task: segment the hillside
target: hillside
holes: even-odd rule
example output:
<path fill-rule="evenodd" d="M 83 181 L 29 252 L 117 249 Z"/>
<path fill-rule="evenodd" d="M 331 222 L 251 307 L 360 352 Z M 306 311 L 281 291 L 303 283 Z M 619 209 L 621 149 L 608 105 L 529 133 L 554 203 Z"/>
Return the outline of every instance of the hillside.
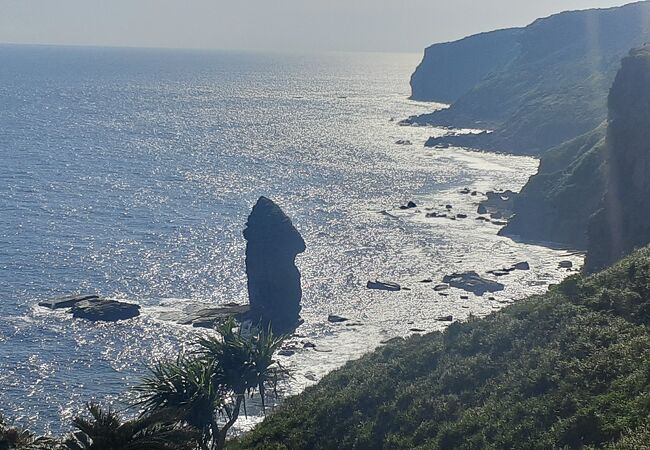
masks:
<path fill-rule="evenodd" d="M 621 7 L 565 12 L 538 20 L 516 33 L 518 43 L 515 57 L 495 70 L 490 71 L 456 100 L 449 109 L 409 119 L 408 123 L 430 123 L 440 125 L 478 127 L 494 129 L 494 133 L 470 137 L 450 137 L 437 140 L 431 144 L 444 142 L 487 150 L 504 151 L 522 154 L 537 154 L 590 131 L 605 120 L 607 113 L 606 102 L 608 90 L 614 79 L 620 59 L 631 49 L 650 41 L 650 31 L 646 25 L 650 14 L 650 2 L 638 2 Z M 425 92 L 426 86 L 422 79 L 444 80 L 446 71 L 455 67 L 447 67 L 442 60 L 434 60 L 439 53 L 434 45 L 427 52 L 418 72 L 414 76 L 414 91 L 421 97 L 434 97 L 436 92 L 445 90 L 440 83 L 435 91 Z M 479 61 L 476 68 L 477 73 L 486 73 Z M 486 39 L 478 35 L 474 40 Z"/>
<path fill-rule="evenodd" d="M 388 344 L 330 374 L 317 385 L 290 399 L 253 431 L 228 447 L 234 449 L 418 449 L 590 448 L 633 449 L 650 442 L 650 289 L 650 249 L 643 249 L 602 273 L 586 278 L 575 275 L 542 296 L 533 297 L 493 314 L 485 319 L 453 324 L 443 333 L 434 333 Z"/>
<path fill-rule="evenodd" d="M 506 227 L 501 230 L 500 235 L 532 241 L 547 242 L 584 250 L 587 245 L 587 230 L 590 218 L 600 207 L 605 188 L 605 135 L 607 127 L 603 124 L 594 130 L 544 153 L 541 158 L 538 173 L 531 177 L 515 200 L 514 207 L 515 214 Z"/>

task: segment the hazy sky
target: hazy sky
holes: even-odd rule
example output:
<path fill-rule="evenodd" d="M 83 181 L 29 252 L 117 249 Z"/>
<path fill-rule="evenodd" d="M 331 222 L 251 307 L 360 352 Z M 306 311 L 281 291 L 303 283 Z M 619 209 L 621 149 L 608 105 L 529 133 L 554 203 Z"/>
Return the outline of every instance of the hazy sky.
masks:
<path fill-rule="evenodd" d="M 216 0 L 0 0 L 0 42 L 162 47 L 176 47 L 291 51 L 295 50 L 396 51 L 418 52 L 431 43 L 459 38 L 469 34 L 505 27 L 525 25 L 536 18 L 564 10 L 621 5 L 629 1 L 601 0 L 234 0 L 226 1 Z"/>

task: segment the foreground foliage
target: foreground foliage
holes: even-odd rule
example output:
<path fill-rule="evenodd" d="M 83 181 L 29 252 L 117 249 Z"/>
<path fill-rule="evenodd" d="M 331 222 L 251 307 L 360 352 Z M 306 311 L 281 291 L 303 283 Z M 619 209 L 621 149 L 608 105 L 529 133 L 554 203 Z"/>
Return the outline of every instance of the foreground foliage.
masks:
<path fill-rule="evenodd" d="M 329 375 L 322 382 L 291 399 L 247 436 L 231 444 L 233 448 L 277 449 L 418 449 L 594 448 L 637 449 L 648 448 L 650 431 L 650 250 L 644 249 L 599 275 L 586 278 L 576 275 L 550 290 L 546 295 L 530 298 L 481 320 L 453 324 L 445 332 L 413 337 L 401 342 L 389 344 Z"/>
<path fill-rule="evenodd" d="M 143 415 L 135 419 L 124 421 L 113 410 L 104 411 L 98 405 L 92 404 L 88 406 L 91 418 L 78 417 L 73 420 L 73 424 L 78 431 L 68 438 L 65 443 L 66 448 L 72 450 L 112 450 L 116 449 L 127 450 L 191 450 L 196 448 L 199 436 L 197 431 L 189 427 L 180 426 L 177 419 L 173 416 L 163 415 Z"/>
<path fill-rule="evenodd" d="M 197 343 L 198 349 L 190 354 L 183 354 L 173 361 L 162 361 L 150 369 L 150 373 L 135 390 L 141 395 L 135 405 L 143 411 L 138 417 L 125 421 L 115 411 L 103 409 L 97 404 L 88 404 L 88 414 L 72 420 L 76 431 L 61 440 L 48 437 L 38 437 L 26 430 L 9 425 L 0 417 L 0 450 L 219 450 L 224 448 L 228 432 L 238 419 L 241 409 L 246 409 L 246 398 L 258 394 L 264 407 L 268 389 L 275 390 L 278 380 L 287 374 L 272 357 L 282 344 L 284 337 L 276 335 L 270 329 L 253 329 L 245 335 L 231 318 L 217 328 L 218 334 L 203 337 Z"/>

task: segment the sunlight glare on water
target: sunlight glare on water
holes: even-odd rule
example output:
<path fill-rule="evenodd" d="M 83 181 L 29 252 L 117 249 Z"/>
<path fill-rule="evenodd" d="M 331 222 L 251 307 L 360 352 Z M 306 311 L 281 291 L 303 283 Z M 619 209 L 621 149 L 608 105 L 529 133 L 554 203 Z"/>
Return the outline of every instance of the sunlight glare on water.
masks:
<path fill-rule="evenodd" d="M 564 252 L 514 242 L 496 235 L 499 227 L 474 220 L 478 198 L 459 194 L 459 189 L 519 189 L 536 169 L 538 162 L 530 158 L 422 148 L 426 138 L 443 130 L 398 126 L 399 119 L 429 111 L 437 106 L 408 100 L 408 79 L 420 55 L 345 54 L 305 55 L 272 55 L 182 51 L 0 46 L 0 313 L 0 359 L 0 411 L 40 431 L 62 432 L 70 429 L 70 418 L 92 399 L 116 404 L 143 375 L 146 364 L 178 354 L 198 331 L 157 318 L 161 312 L 179 310 L 188 305 L 247 301 L 242 230 L 251 207 L 261 194 L 274 199 L 292 219 L 309 247 L 297 260 L 303 277 L 303 324 L 293 341 L 313 341 L 320 351 L 302 350 L 282 360 L 295 374 L 283 393 L 296 393 L 328 372 L 376 347 L 383 340 L 412 333 L 409 329 L 440 330 L 439 315 L 452 314 L 461 321 L 471 314 L 484 315 L 530 293 L 539 292 L 568 274 L 556 267 Z M 80 290 L 141 303 L 144 315 L 134 320 L 111 324 L 94 324 L 35 306 L 38 300 Z M 463 270 L 483 271 L 527 260 L 533 269 L 509 275 L 505 292 L 462 300 L 458 291 L 442 298 L 420 280 Z M 466 220 L 425 219 L 426 208 L 438 209 L 448 204 L 469 216 Z M 374 278 L 399 282 L 413 290 L 393 293 L 366 290 L 366 281 Z M 350 318 L 357 326 L 328 324 L 330 312 Z M 412 199 L 420 207 L 404 212 L 397 208 Z M 259 416 L 243 421 L 244 428 L 259 420 Z M 396 145 L 398 139 L 409 139 L 414 145 Z"/>

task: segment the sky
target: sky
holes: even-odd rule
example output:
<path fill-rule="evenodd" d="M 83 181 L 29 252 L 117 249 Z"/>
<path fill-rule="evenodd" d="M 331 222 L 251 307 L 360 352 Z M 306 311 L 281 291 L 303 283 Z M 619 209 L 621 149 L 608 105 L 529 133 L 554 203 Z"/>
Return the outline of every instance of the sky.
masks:
<path fill-rule="evenodd" d="M 0 42 L 49 44 L 220 49 L 266 51 L 359 51 L 418 52 L 433 43 L 457 39 L 474 33 L 507 27 L 526 25 L 535 19 L 565 10 L 622 5 L 630 1 L 598 0 L 229 0 L 0 0 Z"/>

